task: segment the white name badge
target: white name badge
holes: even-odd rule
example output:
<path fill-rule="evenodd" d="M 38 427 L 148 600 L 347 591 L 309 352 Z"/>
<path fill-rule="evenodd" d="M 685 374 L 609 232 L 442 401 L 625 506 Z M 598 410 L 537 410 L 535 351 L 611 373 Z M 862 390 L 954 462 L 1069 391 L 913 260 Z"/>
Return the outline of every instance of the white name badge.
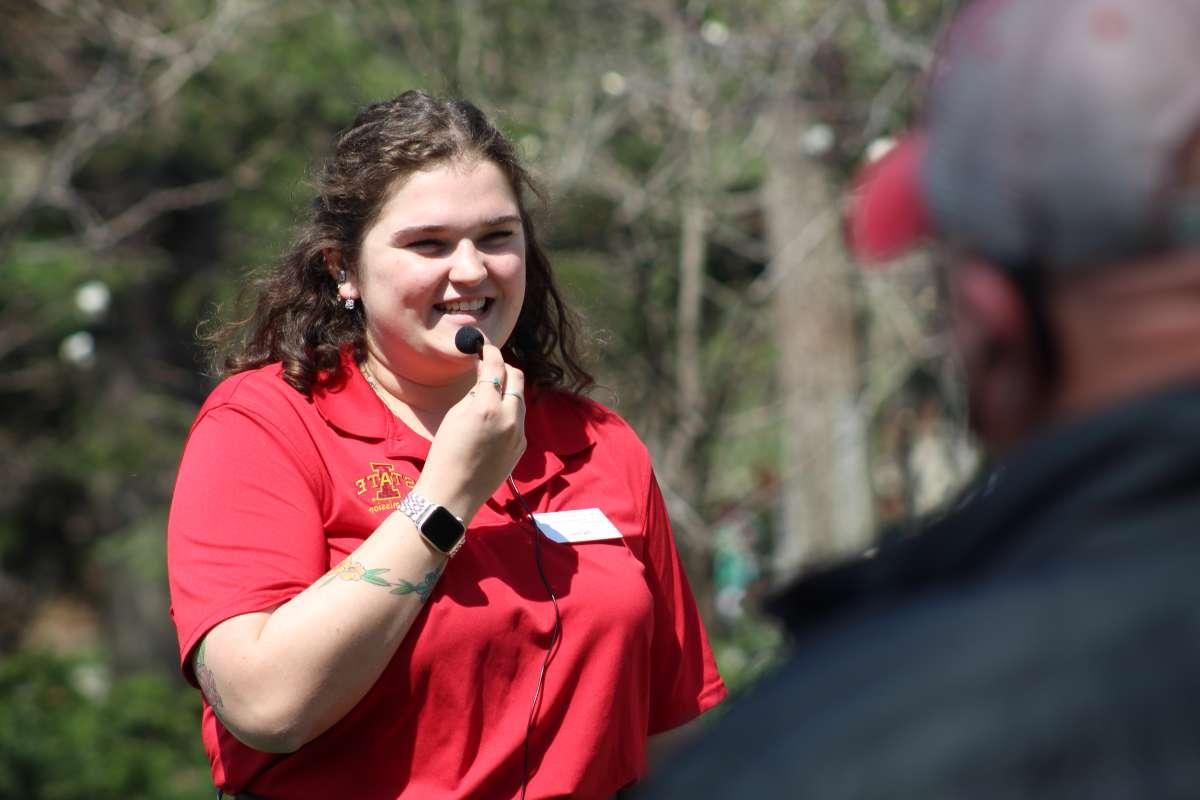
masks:
<path fill-rule="evenodd" d="M 621 538 L 622 534 L 608 519 L 598 507 L 585 509 L 540 513 L 532 515 L 539 528 L 548 539 L 565 544 Z"/>

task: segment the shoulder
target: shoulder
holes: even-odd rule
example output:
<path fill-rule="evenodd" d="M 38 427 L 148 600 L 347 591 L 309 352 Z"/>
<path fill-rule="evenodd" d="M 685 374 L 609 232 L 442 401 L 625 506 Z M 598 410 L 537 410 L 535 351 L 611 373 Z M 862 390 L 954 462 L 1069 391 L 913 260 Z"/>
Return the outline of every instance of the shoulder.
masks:
<path fill-rule="evenodd" d="M 599 451 L 622 454 L 626 457 L 649 463 L 650 458 L 646 446 L 631 425 L 615 411 L 590 398 L 561 391 L 539 390 L 533 398 L 526 418 L 527 430 L 532 435 L 541 434 L 552 449 L 569 451 L 572 447 L 579 448 L 590 446 Z"/>
<path fill-rule="evenodd" d="M 284 380 L 282 366 L 279 362 L 231 375 L 220 382 L 209 395 L 204 404 L 202 410 L 224 405 L 238 405 L 253 409 L 271 410 L 286 406 L 310 404 L 310 399 L 298 391 Z"/>
<path fill-rule="evenodd" d="M 307 436 L 303 432 L 312 427 L 316 413 L 312 399 L 299 392 L 284 380 L 281 364 L 275 363 L 230 376 L 219 383 L 211 392 L 199 410 L 189 432 L 189 441 L 197 435 L 197 430 L 203 426 L 207 436 L 235 440 L 245 435 L 247 430 L 261 430 L 272 438 L 288 442 L 292 449 Z"/>
<path fill-rule="evenodd" d="M 591 505 L 600 497 L 607 498 L 605 506 L 610 516 L 618 516 L 616 497 L 628 499 L 628 520 L 631 528 L 643 529 L 646 524 L 646 504 L 655 483 L 653 463 L 649 450 L 629 423 L 613 410 L 592 399 L 567 393 L 542 391 L 535 396 L 526 418 L 526 431 L 529 449 L 552 452 L 566 467 L 566 472 L 580 481 L 585 474 Z"/>
<path fill-rule="evenodd" d="M 312 407 L 312 399 L 298 391 L 284 380 L 282 366 L 279 362 L 228 376 L 218 384 L 208 396 L 197 415 L 197 424 L 215 410 L 223 408 L 233 408 L 252 416 L 268 418 L 280 424 Z"/>
<path fill-rule="evenodd" d="M 286 465 L 293 467 L 314 486 L 323 485 L 320 464 L 323 459 L 320 437 L 316 435 L 322 423 L 311 399 L 298 391 L 284 380 L 281 365 L 277 363 L 233 375 L 221 381 L 211 392 L 197 413 L 184 443 L 183 462 L 204 472 L 228 471 L 231 457 L 253 465 L 265 475 Z"/>
<path fill-rule="evenodd" d="M 1173 741 L 1196 720 L 1200 683 L 1190 654 L 1181 658 L 1180 635 L 1194 615 L 1200 588 L 1194 578 L 1200 547 L 1133 560 L 1090 561 L 940 589 L 842 619 L 835 627 L 797 640 L 791 658 L 770 677 L 759 683 L 662 782 L 648 797 L 683 796 L 699 791 L 713 797 L 777 795 L 788 787 L 805 785 L 814 796 L 969 796 L 982 785 L 1005 787 L 996 796 L 1030 796 L 1031 785 L 1048 788 L 1035 796 L 1060 796 L 1063 786 L 1088 786 L 1105 764 L 1128 763 L 1132 748 Z M 879 766 L 859 784 L 846 784 L 846 772 L 865 762 Z M 1060 782 L 1041 783 L 1047 763 L 1069 765 Z M 717 768 L 732 759 L 746 766 L 736 782 Z M 1127 787 L 1109 796 L 1143 796 L 1145 787 Z M 1148 669 L 1157 671 L 1153 681 L 1144 680 Z"/>

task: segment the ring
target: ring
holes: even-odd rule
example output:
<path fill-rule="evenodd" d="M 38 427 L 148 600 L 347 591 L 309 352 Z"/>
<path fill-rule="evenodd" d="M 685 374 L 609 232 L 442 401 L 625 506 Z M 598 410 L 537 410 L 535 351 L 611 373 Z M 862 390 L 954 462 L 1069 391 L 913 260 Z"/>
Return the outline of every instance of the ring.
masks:
<path fill-rule="evenodd" d="M 511 396 L 516 397 L 523 405 L 525 401 L 524 398 L 520 393 L 512 392 L 504 392 L 503 395 L 504 397 Z"/>
<path fill-rule="evenodd" d="M 499 392 L 503 394 L 502 389 L 502 383 L 500 379 L 496 377 L 490 379 L 477 381 L 477 384 L 489 384 Z"/>

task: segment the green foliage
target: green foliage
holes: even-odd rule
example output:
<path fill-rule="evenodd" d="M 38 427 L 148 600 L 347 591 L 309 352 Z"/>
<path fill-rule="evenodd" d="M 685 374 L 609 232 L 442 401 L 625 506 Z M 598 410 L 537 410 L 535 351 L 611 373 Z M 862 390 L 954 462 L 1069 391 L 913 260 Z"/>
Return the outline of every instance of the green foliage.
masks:
<path fill-rule="evenodd" d="M 148 584 L 165 585 L 167 579 L 165 538 L 163 534 L 167 522 L 165 514 L 154 513 L 138 521 L 128 529 L 111 533 L 96 546 L 95 559 L 97 564 L 114 569 L 123 569 Z"/>
<path fill-rule="evenodd" d="M 76 290 L 87 281 L 101 274 L 97 264 L 80 248 L 68 242 L 48 242 L 26 240 L 16 242 L 5 261 L 5 280 L 0 283 L 0 313 L 29 315 L 30 324 L 35 318 L 40 331 L 49 338 L 63 336 L 88 324 L 88 317 L 78 309 L 73 300 Z M 133 275 L 124 275 L 125 280 L 133 279 Z"/>
<path fill-rule="evenodd" d="M 102 662 L 78 658 L 66 659 L 47 654 L 19 653 L 0 663 L 0 796 L 28 800 L 118 800 L 134 797 L 150 800 L 181 800 L 200 797 L 211 791 L 207 764 L 199 738 L 199 694 L 179 680 L 148 674 L 120 678 L 109 685 Z"/>

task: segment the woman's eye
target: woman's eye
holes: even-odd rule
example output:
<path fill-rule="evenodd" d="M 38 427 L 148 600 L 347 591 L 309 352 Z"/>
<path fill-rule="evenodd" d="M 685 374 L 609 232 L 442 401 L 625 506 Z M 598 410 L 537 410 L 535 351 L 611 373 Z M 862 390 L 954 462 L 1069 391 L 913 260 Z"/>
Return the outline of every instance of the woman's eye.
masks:
<path fill-rule="evenodd" d="M 483 242 L 490 244 L 500 244 L 511 239 L 514 234 L 513 230 L 500 230 L 489 233 L 483 237 Z"/>
<path fill-rule="evenodd" d="M 440 240 L 432 239 L 424 239 L 411 242 L 407 245 L 410 249 L 414 249 L 426 251 L 431 251 L 440 249 L 444 247 L 445 243 Z"/>

